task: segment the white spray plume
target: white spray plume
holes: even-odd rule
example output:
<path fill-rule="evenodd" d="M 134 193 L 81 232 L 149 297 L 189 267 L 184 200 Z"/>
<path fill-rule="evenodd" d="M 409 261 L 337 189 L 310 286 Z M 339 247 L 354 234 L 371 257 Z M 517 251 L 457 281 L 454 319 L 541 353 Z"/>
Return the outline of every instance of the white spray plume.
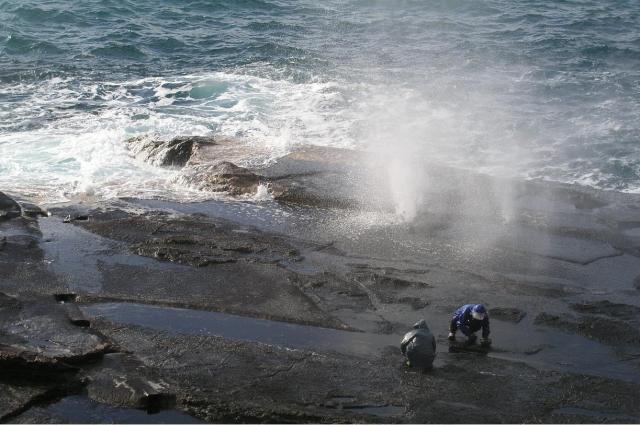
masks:
<path fill-rule="evenodd" d="M 389 187 L 396 215 L 406 222 L 409 222 L 414 220 L 423 201 L 426 183 L 425 178 L 425 174 L 418 164 L 414 163 L 407 158 L 403 158 L 397 156 L 390 159 L 387 165 Z"/>

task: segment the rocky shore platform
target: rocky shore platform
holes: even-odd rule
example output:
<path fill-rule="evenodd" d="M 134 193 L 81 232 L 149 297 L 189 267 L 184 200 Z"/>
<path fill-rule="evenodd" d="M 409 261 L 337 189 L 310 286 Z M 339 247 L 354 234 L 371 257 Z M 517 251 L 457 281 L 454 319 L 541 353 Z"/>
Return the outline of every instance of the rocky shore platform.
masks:
<path fill-rule="evenodd" d="M 389 173 L 383 156 L 329 148 L 302 148 L 263 168 L 246 167 L 251 152 L 231 140 L 187 137 L 166 141 L 143 136 L 127 141 L 134 156 L 155 166 L 178 168 L 177 180 L 205 191 L 228 193 L 231 197 L 196 203 L 179 203 L 160 200 L 123 199 L 40 206 L 9 193 L 0 193 L 0 421 L 12 423 L 127 422 L 149 423 L 250 422 L 493 422 L 640 422 L 640 196 L 551 183 L 507 181 L 434 165 L 417 168 L 407 161 L 404 173 Z M 481 301 L 490 309 L 493 345 L 488 351 L 448 343 L 448 322 L 456 306 Z M 420 318 L 425 318 L 438 341 L 435 369 L 426 373 L 406 368 L 398 346 L 403 334 Z M 256 202 L 251 195 L 265 190 L 270 198 Z"/>

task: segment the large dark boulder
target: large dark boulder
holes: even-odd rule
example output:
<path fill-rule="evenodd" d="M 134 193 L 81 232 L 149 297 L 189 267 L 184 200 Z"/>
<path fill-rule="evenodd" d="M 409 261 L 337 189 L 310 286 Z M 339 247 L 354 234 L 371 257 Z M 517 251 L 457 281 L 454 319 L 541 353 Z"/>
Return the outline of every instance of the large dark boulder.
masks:
<path fill-rule="evenodd" d="M 195 152 L 203 145 L 216 145 L 212 137 L 191 136 L 183 137 L 177 137 L 170 140 L 161 140 L 152 136 L 139 136 L 131 138 L 126 141 L 128 149 L 132 152 L 135 157 L 156 166 L 174 166 L 181 167 L 185 166 Z"/>
<path fill-rule="evenodd" d="M 21 216 L 21 209 L 19 204 L 13 199 L 2 192 L 0 192 L 0 220 L 13 218 Z"/>
<path fill-rule="evenodd" d="M 26 217 L 32 218 L 36 218 L 40 216 L 45 217 L 49 216 L 48 211 L 37 205 L 29 202 L 23 201 L 19 201 L 20 205 L 22 209 L 22 214 Z"/>
<path fill-rule="evenodd" d="M 225 192 L 232 195 L 242 195 L 255 193 L 260 182 L 260 177 L 247 169 L 236 165 L 230 162 L 223 161 L 215 164 L 199 165 L 185 168 L 182 173 L 178 176 L 178 181 L 196 189 L 211 192 Z"/>

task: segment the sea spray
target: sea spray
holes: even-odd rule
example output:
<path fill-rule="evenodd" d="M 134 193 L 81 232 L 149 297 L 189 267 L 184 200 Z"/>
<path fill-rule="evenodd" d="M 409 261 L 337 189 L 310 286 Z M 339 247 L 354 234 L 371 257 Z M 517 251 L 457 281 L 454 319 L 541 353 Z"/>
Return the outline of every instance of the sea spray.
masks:
<path fill-rule="evenodd" d="M 389 160 L 387 168 L 389 187 L 396 215 L 406 222 L 410 222 L 414 220 L 424 200 L 424 193 L 426 190 L 426 180 L 424 171 L 422 168 L 424 164 L 410 160 L 410 158 L 397 156 Z"/>
<path fill-rule="evenodd" d="M 113 152 L 128 137 L 157 131 L 164 139 L 182 135 L 224 134 L 269 148 L 271 155 L 256 156 L 249 165 L 265 164 L 299 146 L 317 145 L 378 151 L 385 145 L 385 158 L 394 151 L 411 152 L 408 156 L 496 176 L 551 180 L 629 192 L 640 191 L 640 105 L 638 101 L 640 2 L 627 0 L 606 0 L 563 7 L 549 0 L 535 4 L 502 0 L 472 2 L 403 2 L 401 7 L 392 3 L 330 0 L 319 5 L 308 1 L 213 2 L 202 9 L 192 2 L 173 4 L 142 0 L 135 2 L 97 2 L 81 7 L 68 0 L 4 2 L 0 13 L 0 184 L 5 190 L 59 200 L 91 185 L 97 197 L 129 196 L 189 199 L 166 183 L 164 173 L 143 168 L 119 154 L 111 155 L 97 145 L 111 145 Z M 95 149 L 95 158 L 86 157 L 86 149 Z"/>

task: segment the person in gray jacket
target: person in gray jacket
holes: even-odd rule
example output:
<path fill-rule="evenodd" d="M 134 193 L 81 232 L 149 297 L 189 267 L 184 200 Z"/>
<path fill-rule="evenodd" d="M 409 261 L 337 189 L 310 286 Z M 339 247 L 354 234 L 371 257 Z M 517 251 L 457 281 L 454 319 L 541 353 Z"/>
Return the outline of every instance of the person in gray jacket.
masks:
<path fill-rule="evenodd" d="M 429 329 L 425 320 L 421 320 L 413 325 L 413 330 L 405 334 L 401 344 L 401 351 L 407 358 L 407 364 L 411 367 L 421 368 L 425 370 L 431 369 L 436 355 L 436 343 L 435 338 Z"/>

